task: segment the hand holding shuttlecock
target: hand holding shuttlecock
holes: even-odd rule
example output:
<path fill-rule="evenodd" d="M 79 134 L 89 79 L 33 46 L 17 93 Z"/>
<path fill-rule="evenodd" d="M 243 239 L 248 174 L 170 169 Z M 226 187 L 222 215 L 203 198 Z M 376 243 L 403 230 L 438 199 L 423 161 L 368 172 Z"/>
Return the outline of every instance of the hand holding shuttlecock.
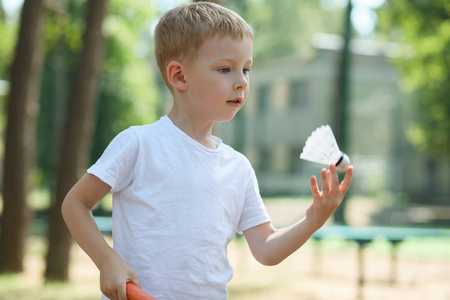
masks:
<path fill-rule="evenodd" d="M 308 138 L 301 154 L 300 155 L 301 159 L 317 163 L 325 164 L 327 165 L 334 164 L 337 170 L 341 172 L 345 172 L 350 165 L 350 160 L 348 156 L 340 150 L 338 146 L 335 138 L 331 129 L 329 125 L 323 125 L 315 130 Z"/>

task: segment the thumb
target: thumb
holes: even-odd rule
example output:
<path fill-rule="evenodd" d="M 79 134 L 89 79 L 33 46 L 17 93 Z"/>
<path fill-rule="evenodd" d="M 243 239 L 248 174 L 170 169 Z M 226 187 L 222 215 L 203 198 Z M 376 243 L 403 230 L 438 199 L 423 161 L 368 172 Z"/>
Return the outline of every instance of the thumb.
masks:
<path fill-rule="evenodd" d="M 132 282 L 135 285 L 139 287 L 141 287 L 141 284 L 139 279 L 136 273 L 133 270 L 133 272 L 128 279 L 128 282 Z"/>

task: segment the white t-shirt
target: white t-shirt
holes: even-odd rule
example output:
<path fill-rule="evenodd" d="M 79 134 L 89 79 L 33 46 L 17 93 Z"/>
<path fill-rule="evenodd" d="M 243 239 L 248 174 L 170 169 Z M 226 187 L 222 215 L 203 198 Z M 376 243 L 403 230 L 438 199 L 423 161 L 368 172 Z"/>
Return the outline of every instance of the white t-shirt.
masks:
<path fill-rule="evenodd" d="M 143 288 L 159 300 L 173 299 L 177 300 L 228 299 L 226 284 L 232 277 L 232 270 L 227 257 L 227 246 L 236 234 L 271 220 L 261 199 L 255 174 L 249 162 L 244 156 L 214 137 L 219 146 L 215 149 L 209 149 L 192 139 L 172 123 L 169 117 L 165 116 L 158 121 L 149 125 L 131 127 L 118 135 L 110 144 L 101 157 L 88 171 L 110 185 L 113 196 L 113 229 L 114 249 L 137 273 Z"/>

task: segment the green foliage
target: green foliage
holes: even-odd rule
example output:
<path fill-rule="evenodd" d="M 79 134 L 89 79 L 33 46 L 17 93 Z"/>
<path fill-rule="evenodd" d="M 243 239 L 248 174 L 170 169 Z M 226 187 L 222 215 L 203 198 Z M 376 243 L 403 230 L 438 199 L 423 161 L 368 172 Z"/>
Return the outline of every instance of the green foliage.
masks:
<path fill-rule="evenodd" d="M 0 32 L 1 36 L 0 49 L 0 80 L 5 80 L 5 81 L 9 79 L 9 68 L 13 58 L 13 52 L 16 40 L 17 32 L 18 28 L 17 24 L 7 22 L 0 1 Z M 4 113 L 5 109 L 6 96 L 0 94 L 0 111 L 3 113 L 0 113 L 0 131 L 3 131 L 5 124 L 5 117 Z M 0 145 L 0 153 L 3 154 L 3 145 Z"/>
<path fill-rule="evenodd" d="M 292 0 L 282 0 L 278 1 L 266 0 L 247 0 L 245 6 L 241 4 L 242 0 L 230 0 L 226 2 L 228 7 L 237 11 L 254 27 L 256 32 L 253 52 L 254 60 L 263 60 L 290 54 L 310 48 L 313 34 L 318 33 L 325 33 L 340 34 L 342 26 L 342 7 L 336 7 L 323 9 L 321 5 L 323 1 L 309 0 L 302 1 Z"/>
<path fill-rule="evenodd" d="M 150 23 L 154 16 L 154 11 L 146 0 L 131 1 L 111 0 L 106 19 L 103 26 L 106 39 L 104 60 L 97 100 L 96 124 L 92 144 L 91 159 L 92 163 L 98 158 L 115 135 L 129 126 L 152 122 L 156 119 L 157 106 L 159 98 L 150 61 Z M 37 156 L 41 185 L 51 187 L 54 182 L 57 160 L 58 141 L 64 124 L 66 103 L 71 92 L 74 71 L 82 45 L 82 39 L 85 18 L 86 0 L 55 1 L 56 5 L 48 11 L 45 32 L 46 56 L 43 75 L 40 102 L 40 113 L 38 121 L 38 143 Z"/>
<path fill-rule="evenodd" d="M 403 77 L 403 86 L 408 91 L 414 93 L 419 121 L 411 126 L 408 133 L 410 139 L 419 149 L 450 156 L 450 103 L 449 99 L 450 89 L 450 2 L 443 0 L 424 1 L 420 0 L 389 0 L 380 11 L 380 26 L 386 37 L 390 39 L 395 38 L 399 39 L 404 46 L 403 51 L 395 61 L 400 67 Z"/>
<path fill-rule="evenodd" d="M 92 162 L 99 158 L 103 151 L 115 135 L 131 125 L 138 125 L 152 122 L 156 119 L 159 96 L 150 63 L 150 57 L 154 53 L 150 53 L 151 38 L 149 28 L 154 12 L 146 0 L 134 1 L 132 6 L 129 1 L 116 0 L 111 3 L 110 13 L 105 22 L 105 30 L 108 38 L 103 71 L 96 125 L 93 143 Z"/>
<path fill-rule="evenodd" d="M 0 79 L 5 80 L 8 78 L 9 66 L 11 62 L 16 39 L 17 31 L 17 24 L 10 24 L 4 21 L 5 20 L 0 20 L 0 31 L 1 35 L 0 50 Z"/>
<path fill-rule="evenodd" d="M 79 1 L 72 1 L 70 2 L 65 2 L 63 6 L 51 8 L 47 13 L 44 35 L 45 43 L 45 58 L 43 70 L 40 94 L 40 112 L 37 123 L 37 152 L 38 180 L 39 184 L 46 186 L 51 186 L 54 182 L 54 175 L 56 171 L 56 156 L 59 146 L 58 141 L 64 125 L 65 111 L 67 101 L 71 91 L 71 82 L 78 54 L 81 49 L 82 41 L 82 31 L 83 9 L 84 5 Z"/>

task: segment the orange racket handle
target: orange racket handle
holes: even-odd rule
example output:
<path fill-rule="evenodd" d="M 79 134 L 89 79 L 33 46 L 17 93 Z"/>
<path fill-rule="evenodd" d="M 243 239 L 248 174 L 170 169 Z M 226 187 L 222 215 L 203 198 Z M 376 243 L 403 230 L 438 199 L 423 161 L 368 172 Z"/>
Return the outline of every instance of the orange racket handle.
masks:
<path fill-rule="evenodd" d="M 157 300 L 157 299 L 150 295 L 140 288 L 134 284 L 130 282 L 129 281 L 126 285 L 126 289 L 128 300 Z"/>

